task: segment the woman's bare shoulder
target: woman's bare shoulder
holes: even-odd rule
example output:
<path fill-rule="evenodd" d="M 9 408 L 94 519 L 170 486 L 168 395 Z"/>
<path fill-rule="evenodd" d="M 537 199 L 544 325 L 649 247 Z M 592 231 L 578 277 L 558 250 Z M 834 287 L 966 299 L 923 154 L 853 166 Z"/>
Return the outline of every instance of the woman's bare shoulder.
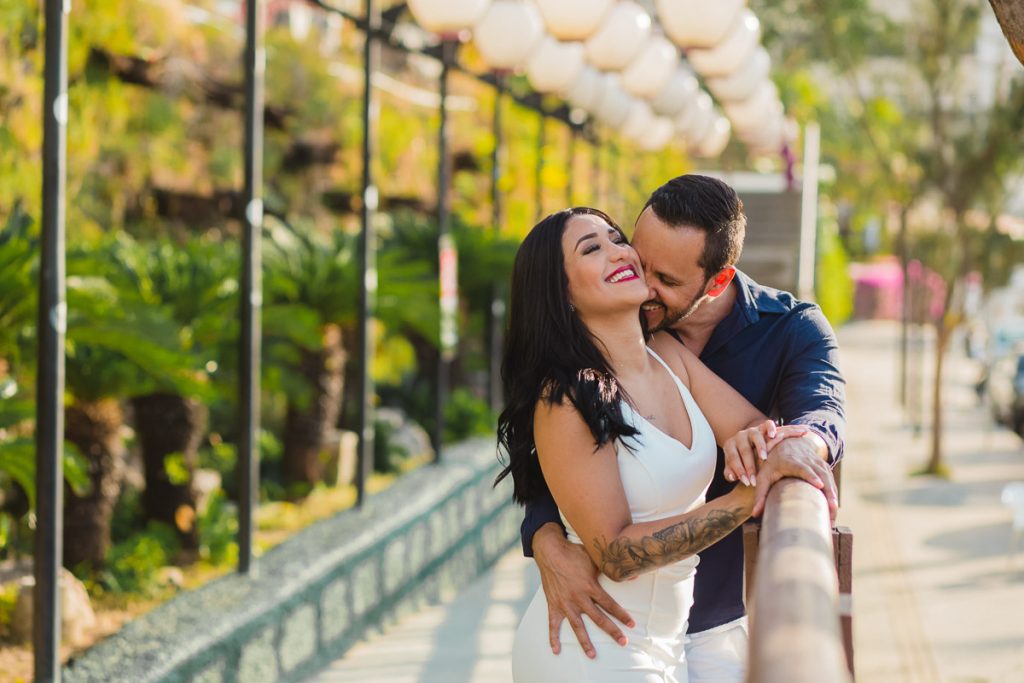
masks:
<path fill-rule="evenodd" d="M 652 350 L 662 358 L 685 383 L 689 384 L 687 366 L 694 356 L 681 342 L 667 332 L 659 331 L 652 336 L 648 344 Z"/>

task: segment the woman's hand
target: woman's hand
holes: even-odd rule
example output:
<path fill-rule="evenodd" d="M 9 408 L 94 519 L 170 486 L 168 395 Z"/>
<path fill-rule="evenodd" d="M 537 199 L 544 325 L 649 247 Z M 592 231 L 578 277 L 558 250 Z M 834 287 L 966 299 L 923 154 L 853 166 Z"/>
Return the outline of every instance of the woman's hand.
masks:
<path fill-rule="evenodd" d="M 766 461 L 768 452 L 783 439 L 803 436 L 809 429 L 803 425 L 791 425 L 777 426 L 773 420 L 765 420 L 759 424 L 741 430 L 722 445 L 725 458 L 725 468 L 724 475 L 727 481 L 740 481 L 747 486 L 756 486 L 756 474 L 761 462 Z"/>

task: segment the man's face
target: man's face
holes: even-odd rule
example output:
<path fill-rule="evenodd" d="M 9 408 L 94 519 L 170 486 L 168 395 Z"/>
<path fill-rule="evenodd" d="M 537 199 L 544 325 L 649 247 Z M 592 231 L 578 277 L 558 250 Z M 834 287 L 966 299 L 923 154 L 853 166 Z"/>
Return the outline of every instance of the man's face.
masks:
<path fill-rule="evenodd" d="M 702 267 L 698 264 L 704 249 L 705 234 L 702 230 L 685 226 L 671 227 L 659 219 L 651 208 L 646 208 L 637 221 L 632 243 L 639 255 L 651 293 L 650 298 L 642 307 L 649 328 L 653 331 L 674 327 L 693 313 L 706 298 L 707 281 Z"/>

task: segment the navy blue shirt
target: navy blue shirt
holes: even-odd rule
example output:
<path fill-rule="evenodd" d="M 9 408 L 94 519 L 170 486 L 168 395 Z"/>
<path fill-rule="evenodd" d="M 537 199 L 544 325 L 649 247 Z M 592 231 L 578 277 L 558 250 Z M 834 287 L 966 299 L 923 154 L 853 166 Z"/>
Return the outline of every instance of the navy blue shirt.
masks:
<path fill-rule="evenodd" d="M 822 437 L 829 448 L 829 462 L 834 465 L 843 454 L 845 384 L 839 370 L 837 342 L 833 330 L 817 305 L 795 299 L 791 294 L 759 285 L 737 270 L 734 282 L 738 290 L 734 308 L 716 327 L 700 355 L 700 360 L 767 416 L 791 424 L 804 424 Z M 742 592 L 744 573 L 742 531 L 738 529 L 701 553 L 695 581 L 695 594 L 689 622 L 689 632 L 696 633 L 733 621 L 745 614 Z M 532 537 L 546 522 L 561 522 L 553 499 L 549 493 L 526 505 L 526 514 L 521 530 L 525 556 L 532 556 Z M 707 494 L 708 501 L 725 494 L 735 485 L 724 480 L 724 458 L 720 448 L 715 474 Z"/>

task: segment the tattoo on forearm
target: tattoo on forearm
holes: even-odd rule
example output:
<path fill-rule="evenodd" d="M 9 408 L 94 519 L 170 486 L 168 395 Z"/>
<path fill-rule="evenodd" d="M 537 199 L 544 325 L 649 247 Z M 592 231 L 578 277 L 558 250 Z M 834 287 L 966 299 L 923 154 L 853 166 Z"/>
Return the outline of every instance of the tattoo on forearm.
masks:
<path fill-rule="evenodd" d="M 646 571 L 675 562 L 696 553 L 723 538 L 740 525 L 749 515 L 750 511 L 738 506 L 730 509 L 712 510 L 703 516 L 683 521 L 641 539 L 618 538 L 608 543 L 603 537 L 594 540 L 601 557 L 601 572 L 616 580 L 626 580 Z"/>

